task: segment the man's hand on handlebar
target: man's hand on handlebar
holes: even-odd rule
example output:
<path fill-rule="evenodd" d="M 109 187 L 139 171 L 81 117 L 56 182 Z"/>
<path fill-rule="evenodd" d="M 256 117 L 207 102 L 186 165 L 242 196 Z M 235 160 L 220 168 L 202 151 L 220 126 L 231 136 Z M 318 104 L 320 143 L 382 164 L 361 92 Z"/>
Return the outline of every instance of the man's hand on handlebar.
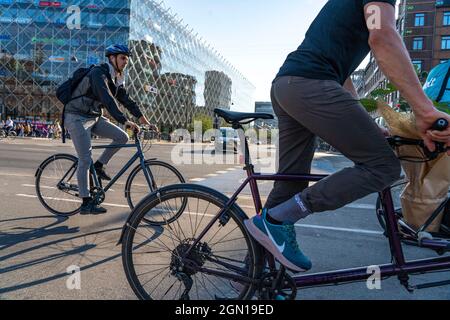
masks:
<path fill-rule="evenodd" d="M 157 126 L 153 124 L 151 124 L 145 116 L 142 116 L 139 120 L 140 124 L 145 126 L 148 127 L 149 130 L 154 131 L 157 133 L 159 133 L 159 130 Z"/>
<path fill-rule="evenodd" d="M 429 150 L 433 152 L 436 150 L 436 146 L 435 142 L 440 142 L 445 143 L 447 147 L 450 147 L 450 125 L 443 131 L 432 130 L 433 127 L 438 119 L 446 119 L 450 124 L 450 117 L 448 114 L 441 112 L 436 109 L 432 109 L 432 110 L 424 114 L 416 115 L 416 126 L 426 146 Z M 450 156 L 450 150 L 446 153 Z"/>
<path fill-rule="evenodd" d="M 126 127 L 131 129 L 133 132 L 138 133 L 140 132 L 140 128 L 136 123 L 129 121 L 128 120 L 125 124 Z"/>

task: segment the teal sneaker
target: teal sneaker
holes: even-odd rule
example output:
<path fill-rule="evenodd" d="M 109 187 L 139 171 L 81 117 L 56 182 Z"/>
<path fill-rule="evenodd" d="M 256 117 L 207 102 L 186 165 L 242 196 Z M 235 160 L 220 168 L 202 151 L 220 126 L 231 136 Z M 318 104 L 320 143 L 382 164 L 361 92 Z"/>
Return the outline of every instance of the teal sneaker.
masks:
<path fill-rule="evenodd" d="M 299 248 L 296 238 L 295 226 L 291 224 L 275 225 L 268 222 L 266 218 L 267 213 L 267 209 L 264 209 L 261 216 L 255 216 L 254 218 L 244 221 L 246 227 L 254 239 L 270 252 L 279 262 L 287 268 L 295 272 L 304 272 L 310 270 L 312 266 L 312 264 L 308 257 L 303 254 Z"/>

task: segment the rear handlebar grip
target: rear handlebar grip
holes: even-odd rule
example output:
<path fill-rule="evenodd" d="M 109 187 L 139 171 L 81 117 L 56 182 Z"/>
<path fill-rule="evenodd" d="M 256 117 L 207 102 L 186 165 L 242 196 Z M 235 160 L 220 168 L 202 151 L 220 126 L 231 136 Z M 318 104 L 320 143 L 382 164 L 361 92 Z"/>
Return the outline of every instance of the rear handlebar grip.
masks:
<path fill-rule="evenodd" d="M 438 119 L 434 124 L 432 128 L 432 130 L 441 131 L 443 131 L 447 129 L 449 125 L 449 123 L 446 119 L 440 118 L 442 119 Z"/>

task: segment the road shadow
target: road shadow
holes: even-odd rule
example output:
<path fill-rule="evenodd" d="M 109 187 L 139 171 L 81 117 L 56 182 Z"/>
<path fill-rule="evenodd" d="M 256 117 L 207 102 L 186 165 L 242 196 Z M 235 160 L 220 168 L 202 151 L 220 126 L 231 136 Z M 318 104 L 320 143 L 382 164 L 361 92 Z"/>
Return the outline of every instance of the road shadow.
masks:
<path fill-rule="evenodd" d="M 29 241 L 33 240 L 40 242 L 35 245 L 2 255 L 5 250 L 0 250 L 0 277 L 3 281 L 0 290 L 0 295 L 33 287 L 53 281 L 67 278 L 69 274 L 66 269 L 70 266 L 79 266 L 82 272 L 121 258 L 121 246 L 117 245 L 122 227 L 116 227 L 80 234 L 75 234 L 80 232 L 78 227 L 71 228 L 66 226 L 57 226 L 65 220 L 52 217 L 57 220 L 31 231 L 26 228 L 24 232 L 8 233 L 2 231 L 0 240 L 4 245 L 1 249 L 14 247 L 13 241 Z M 39 276 L 41 270 L 54 270 L 55 274 L 44 277 Z M 48 236 L 59 236 L 59 235 L 67 237 L 44 242 L 40 240 Z M 145 245 L 145 243 L 153 241 L 163 233 L 160 231 L 139 246 Z M 34 218 L 11 219 L 7 222 L 18 221 Z M 19 276 L 7 277 L 13 272 L 19 272 Z M 15 231 L 23 231 L 22 228 L 11 228 Z M 22 279 L 17 281 L 7 279 Z M 23 280 L 23 283 L 16 283 Z"/>
<path fill-rule="evenodd" d="M 68 217 L 48 216 L 40 216 L 38 217 L 25 217 L 10 219 L 0 220 L 0 251 L 7 249 L 17 244 L 44 238 L 50 236 L 71 234 L 79 232 L 79 228 L 77 227 L 72 228 L 67 226 L 59 226 L 68 220 Z M 43 225 L 37 227 L 34 225 L 41 223 Z M 30 223 L 30 227 L 26 225 Z"/>

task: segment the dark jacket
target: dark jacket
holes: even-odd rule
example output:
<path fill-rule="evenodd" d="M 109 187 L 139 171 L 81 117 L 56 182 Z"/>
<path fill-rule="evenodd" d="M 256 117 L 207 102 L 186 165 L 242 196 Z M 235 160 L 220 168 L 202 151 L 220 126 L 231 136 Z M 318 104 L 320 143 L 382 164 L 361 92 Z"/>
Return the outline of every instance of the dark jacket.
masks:
<path fill-rule="evenodd" d="M 123 86 L 116 87 L 111 77 L 108 64 L 103 64 L 93 68 L 88 74 L 80 83 L 74 91 L 71 97 L 83 96 L 68 103 L 65 108 L 65 113 L 71 113 L 95 117 L 102 116 L 102 109 L 105 108 L 112 117 L 122 125 L 128 120 L 120 110 L 117 101 L 121 103 L 134 116 L 139 118 L 143 115 L 137 104 L 129 96 Z"/>

